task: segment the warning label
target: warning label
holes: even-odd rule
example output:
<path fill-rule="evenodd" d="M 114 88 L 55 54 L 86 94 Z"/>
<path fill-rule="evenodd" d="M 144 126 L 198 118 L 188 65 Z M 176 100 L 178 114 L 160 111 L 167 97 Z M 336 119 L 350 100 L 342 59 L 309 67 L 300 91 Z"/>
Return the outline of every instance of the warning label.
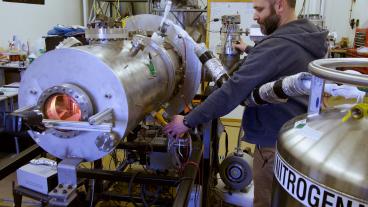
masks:
<path fill-rule="evenodd" d="M 368 200 L 365 201 L 354 198 L 325 187 L 307 178 L 292 168 L 285 162 L 284 162 L 277 152 L 275 156 L 274 174 L 280 185 L 293 197 L 301 203 L 306 206 L 317 207 L 368 207 Z"/>

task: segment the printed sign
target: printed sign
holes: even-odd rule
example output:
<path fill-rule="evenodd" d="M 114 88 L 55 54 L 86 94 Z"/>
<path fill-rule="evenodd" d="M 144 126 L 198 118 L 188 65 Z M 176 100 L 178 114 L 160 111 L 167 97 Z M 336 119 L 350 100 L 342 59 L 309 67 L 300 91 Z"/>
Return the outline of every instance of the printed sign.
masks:
<path fill-rule="evenodd" d="M 368 207 L 368 202 L 354 198 L 331 189 L 329 189 L 322 185 L 315 182 L 301 174 L 284 162 L 278 153 L 276 153 L 275 158 L 274 175 L 280 185 L 294 198 L 301 203 L 306 206 L 317 207 Z"/>

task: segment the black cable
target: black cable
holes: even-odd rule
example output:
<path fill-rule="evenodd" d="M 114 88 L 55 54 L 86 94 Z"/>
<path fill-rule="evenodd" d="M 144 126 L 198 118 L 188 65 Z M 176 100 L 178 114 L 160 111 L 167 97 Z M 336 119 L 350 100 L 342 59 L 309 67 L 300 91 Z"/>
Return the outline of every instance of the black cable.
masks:
<path fill-rule="evenodd" d="M 135 202 L 133 198 L 132 200 L 132 185 L 135 178 L 140 172 L 138 172 L 134 174 L 131 178 L 129 182 L 128 189 L 128 194 L 131 201 L 135 207 L 139 207 L 138 206 Z"/>
<path fill-rule="evenodd" d="M 219 171 L 220 162 L 219 159 L 218 155 L 219 153 L 219 143 L 220 139 L 219 139 L 217 131 L 218 127 L 218 121 L 220 120 L 215 120 L 213 121 L 212 122 L 212 126 L 211 128 L 213 136 L 212 139 L 212 147 L 213 151 L 212 156 L 213 163 L 212 170 L 213 175 L 216 175 Z"/>
<path fill-rule="evenodd" d="M 226 130 L 227 129 L 224 129 L 225 133 L 225 157 L 227 157 L 229 148 L 229 139 L 228 134 Z"/>

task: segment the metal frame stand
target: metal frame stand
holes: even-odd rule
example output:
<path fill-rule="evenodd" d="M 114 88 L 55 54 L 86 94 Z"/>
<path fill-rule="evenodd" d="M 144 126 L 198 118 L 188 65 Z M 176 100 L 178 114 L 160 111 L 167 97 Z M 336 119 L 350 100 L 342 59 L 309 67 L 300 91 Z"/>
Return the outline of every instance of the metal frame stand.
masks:
<path fill-rule="evenodd" d="M 58 171 L 59 185 L 48 195 L 44 195 L 28 189 L 18 186 L 13 189 L 14 202 L 16 207 L 20 207 L 22 202 L 22 196 L 26 196 L 42 202 L 42 206 L 50 205 L 51 206 L 74 206 L 73 200 L 76 198 L 76 178 L 81 179 L 85 181 L 89 179 L 95 181 L 94 189 L 91 196 L 96 198 L 92 205 L 101 200 L 106 200 L 133 201 L 137 203 L 142 203 L 142 198 L 105 191 L 102 185 L 102 180 L 114 182 L 118 181 L 129 182 L 137 183 L 142 184 L 148 184 L 152 185 L 177 187 L 177 194 L 174 200 L 166 199 L 157 199 L 156 204 L 170 206 L 187 206 L 191 195 L 192 187 L 196 178 L 199 169 L 198 165 L 189 164 L 184 167 L 182 177 L 162 176 L 140 174 L 115 171 L 111 171 L 99 169 L 92 169 L 92 170 L 83 168 L 77 169 L 75 168 L 81 160 L 79 159 L 68 159 L 61 162 L 58 167 Z M 203 147 L 202 142 L 198 141 L 193 143 L 193 149 L 192 154 L 189 160 L 190 163 L 199 163 L 203 154 Z M 97 168 L 102 168 L 100 159 L 95 164 Z"/>

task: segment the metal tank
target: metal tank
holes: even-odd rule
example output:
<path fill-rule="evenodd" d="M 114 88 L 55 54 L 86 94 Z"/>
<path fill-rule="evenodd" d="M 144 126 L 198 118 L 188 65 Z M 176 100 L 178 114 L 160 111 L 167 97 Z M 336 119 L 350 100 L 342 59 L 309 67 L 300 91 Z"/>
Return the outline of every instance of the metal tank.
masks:
<path fill-rule="evenodd" d="M 127 20 L 127 25 L 124 31 L 117 29 L 97 29 L 89 31 L 86 35 L 95 40 L 92 45 L 59 49 L 46 53 L 31 64 L 25 73 L 20 84 L 19 95 L 19 109 L 16 113 L 24 115 L 31 111 L 41 113 L 43 117 L 42 123 L 46 128 L 45 132 L 40 133 L 35 130 L 28 131 L 36 143 L 53 155 L 62 159 L 76 157 L 91 161 L 101 158 L 113 150 L 123 137 L 150 113 L 163 107 L 170 114 L 175 114 L 181 111 L 184 105 L 189 103 L 198 89 L 201 71 L 201 65 L 194 52 L 194 42 L 184 31 L 168 20 L 166 33 L 160 42 L 155 41 L 145 34 L 155 32 L 159 27 L 161 17 L 153 15 L 137 15 Z M 134 37 L 128 39 L 128 34 Z M 143 35 L 134 35 L 136 32 Z"/>
<path fill-rule="evenodd" d="M 368 120 L 368 105 L 364 103 L 353 105 L 341 105 L 333 108 L 321 110 L 321 102 L 324 80 L 366 87 L 368 86 L 368 75 L 349 74 L 335 69 L 337 67 L 368 67 L 368 59 L 323 59 L 312 62 L 309 66 L 310 72 L 314 75 L 309 103 L 308 114 L 299 116 L 286 123 L 280 131 L 275 158 L 272 206 L 276 207 L 287 206 L 321 206 L 368 207 Z"/>
<path fill-rule="evenodd" d="M 241 39 L 241 37 L 242 29 L 239 27 L 240 23 L 240 15 L 225 15 L 220 18 L 222 19 L 221 20 L 222 26 L 220 30 L 221 36 L 220 40 L 221 39 L 220 43 L 217 47 L 216 49 L 220 59 L 224 66 L 227 71 L 231 69 L 240 59 L 240 52 L 236 49 L 233 46 L 233 44 L 239 43 Z"/>

